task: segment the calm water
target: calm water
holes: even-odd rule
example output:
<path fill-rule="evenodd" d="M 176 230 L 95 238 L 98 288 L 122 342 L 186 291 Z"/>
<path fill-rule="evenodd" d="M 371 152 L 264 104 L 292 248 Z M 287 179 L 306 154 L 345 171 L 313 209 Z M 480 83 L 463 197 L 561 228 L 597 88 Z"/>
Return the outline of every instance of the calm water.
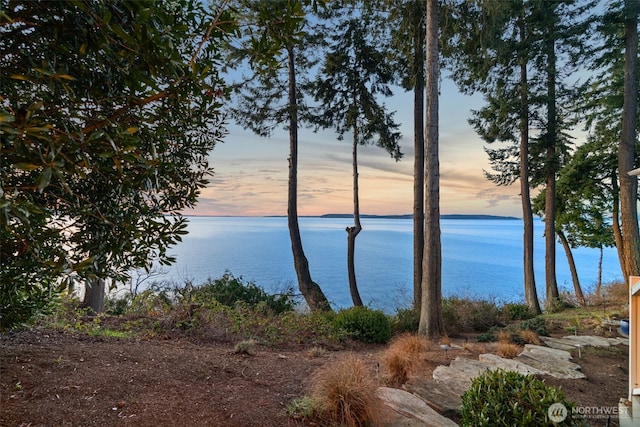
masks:
<path fill-rule="evenodd" d="M 236 217 L 190 217 L 189 234 L 169 252 L 177 257 L 177 261 L 160 279 L 182 283 L 187 279 L 198 285 L 210 278 L 218 278 L 228 271 L 273 292 L 292 284 L 297 288 L 286 218 Z M 523 301 L 522 244 L 522 220 L 463 220 L 441 220 L 443 261 L 442 289 L 445 296 L 455 295 L 496 299 L 500 301 Z M 356 270 L 360 293 L 365 304 L 391 311 L 398 307 L 410 304 L 412 297 L 412 219 L 363 219 L 363 230 L 356 240 Z M 352 225 L 351 219 L 299 218 L 305 253 L 309 261 L 312 278 L 317 282 L 335 307 L 350 306 L 346 261 L 347 226 Z M 579 248 L 574 253 L 583 289 L 592 289 L 597 281 L 598 250 Z M 539 297 L 544 298 L 544 251 L 543 222 L 535 221 L 535 268 Z M 621 275 L 615 249 L 607 248 L 604 253 L 603 282 L 619 279 Z M 557 280 L 561 288 L 572 289 L 571 277 L 562 246 L 557 246 Z"/>

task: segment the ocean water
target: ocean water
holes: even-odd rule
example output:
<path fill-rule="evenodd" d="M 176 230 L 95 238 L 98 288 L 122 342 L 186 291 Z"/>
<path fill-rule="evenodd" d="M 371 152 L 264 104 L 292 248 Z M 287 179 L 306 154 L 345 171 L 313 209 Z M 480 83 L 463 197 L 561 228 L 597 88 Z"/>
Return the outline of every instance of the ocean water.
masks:
<path fill-rule="evenodd" d="M 189 234 L 168 252 L 177 257 L 177 262 L 153 280 L 183 283 L 188 280 L 195 284 L 218 278 L 227 271 L 272 292 L 293 285 L 297 290 L 297 281 L 292 258 L 287 219 L 283 217 L 189 217 Z M 501 219 L 484 220 L 468 219 L 442 219 L 441 224 L 442 240 L 442 295 L 494 299 L 499 302 L 513 302 L 524 301 L 522 262 L 522 243 L 523 225 L 521 220 Z M 363 230 L 356 239 L 356 271 L 359 290 L 364 303 L 388 311 L 410 305 L 412 300 L 413 258 L 412 219 L 367 218 L 362 220 Z M 299 219 L 304 250 L 308 259 L 313 280 L 319 284 L 334 308 L 349 307 L 351 303 L 348 285 L 346 253 L 347 239 L 346 227 L 352 225 L 352 219 L 303 217 Z M 574 254 L 583 290 L 593 289 L 596 283 L 599 253 L 598 249 L 576 248 Z M 535 272 L 539 298 L 544 299 L 544 242 L 542 221 L 535 220 Z M 605 248 L 603 263 L 603 282 L 622 279 L 615 248 Z M 556 264 L 558 285 L 562 289 L 573 290 L 571 278 L 563 248 L 558 243 Z"/>

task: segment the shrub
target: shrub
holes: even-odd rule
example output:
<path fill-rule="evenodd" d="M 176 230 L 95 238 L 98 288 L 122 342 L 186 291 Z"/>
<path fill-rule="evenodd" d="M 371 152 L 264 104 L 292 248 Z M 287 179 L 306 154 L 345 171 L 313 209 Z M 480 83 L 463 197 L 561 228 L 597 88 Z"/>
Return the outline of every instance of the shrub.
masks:
<path fill-rule="evenodd" d="M 518 325 L 519 329 L 524 330 L 529 330 L 534 332 L 539 335 L 545 336 L 549 336 L 549 332 L 547 324 L 545 319 L 541 317 L 534 317 L 536 318 L 529 319 L 522 322 Z"/>
<path fill-rule="evenodd" d="M 582 425 L 578 420 L 572 420 L 572 408 L 574 404 L 568 402 L 564 394 L 556 388 L 548 386 L 533 376 L 499 370 L 485 372 L 473 380 L 469 389 L 462 395 L 461 418 L 461 425 L 478 427 L 489 426 L 494 427 L 529 426 L 533 427 L 558 425 L 565 426 L 575 426 Z M 548 420 L 548 412 L 550 405 L 560 402 L 567 410 L 567 418 L 562 422 L 555 424 Z"/>
<path fill-rule="evenodd" d="M 518 304 L 512 303 L 510 304 L 505 304 L 502 309 L 503 312 L 507 320 L 527 320 L 536 316 L 526 304 Z"/>
<path fill-rule="evenodd" d="M 187 298 L 191 301 L 206 304 L 214 300 L 228 307 L 233 307 L 240 302 L 253 306 L 263 303 L 270 309 L 277 313 L 281 313 L 294 310 L 295 306 L 293 288 L 288 288 L 283 294 L 275 295 L 268 294 L 262 288 L 251 282 L 244 282 L 241 277 L 237 278 L 227 272 L 219 279 L 209 282 L 197 287 L 192 287 L 187 295 L 183 295 L 183 298 Z"/>
<path fill-rule="evenodd" d="M 394 338 L 386 351 L 382 354 L 382 362 L 384 367 L 388 370 L 390 377 L 390 381 L 395 384 L 404 384 L 408 379 L 409 375 L 415 372 L 420 362 L 420 356 L 427 348 L 428 342 L 426 338 L 413 335 L 406 334 Z"/>
<path fill-rule="evenodd" d="M 498 340 L 496 329 L 497 331 L 497 328 L 491 328 L 489 331 L 482 333 L 477 336 L 477 341 L 480 342 L 493 342 Z"/>
<path fill-rule="evenodd" d="M 442 308 L 446 331 L 448 335 L 455 335 L 461 332 L 485 332 L 495 326 L 501 326 L 504 324 L 502 311 L 494 301 L 464 299 L 456 297 L 448 297 L 443 300 Z"/>
<path fill-rule="evenodd" d="M 343 330 L 356 339 L 368 343 L 385 343 L 389 341 L 391 337 L 391 325 L 389 320 L 383 312 L 378 310 L 373 310 L 366 307 L 354 307 L 338 312 L 334 320 L 335 327 Z"/>
<path fill-rule="evenodd" d="M 398 309 L 392 321 L 392 331 L 395 333 L 413 333 L 417 332 L 419 327 L 420 313 L 412 307 L 407 309 Z"/>
<path fill-rule="evenodd" d="M 311 379 L 311 396 L 321 422 L 339 426 L 356 427 L 374 425 L 379 418 L 379 402 L 375 393 L 377 388 L 370 371 L 362 360 L 354 356 L 348 357 L 326 365 L 314 374 Z"/>

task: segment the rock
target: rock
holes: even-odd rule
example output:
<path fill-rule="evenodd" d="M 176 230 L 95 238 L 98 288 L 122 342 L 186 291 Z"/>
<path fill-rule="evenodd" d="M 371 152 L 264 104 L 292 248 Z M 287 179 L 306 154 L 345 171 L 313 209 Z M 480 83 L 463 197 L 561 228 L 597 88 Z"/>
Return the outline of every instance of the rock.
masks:
<path fill-rule="evenodd" d="M 471 384 L 471 380 L 476 377 L 482 372 L 488 369 L 489 366 L 480 361 L 458 357 L 451 362 L 449 366 L 438 366 L 433 372 L 433 379 L 438 383 L 447 385 L 453 393 L 461 394 L 468 389 Z"/>
<path fill-rule="evenodd" d="M 564 349 L 557 349 L 549 347 L 542 346 L 530 344 L 526 344 L 525 349 L 529 352 L 533 353 L 546 354 L 550 356 L 550 357 L 554 357 L 565 360 L 571 360 L 573 355 Z M 574 345 L 572 349 L 576 348 Z"/>
<path fill-rule="evenodd" d="M 580 371 L 581 367 L 574 363 L 540 352 L 533 352 L 526 350 L 513 360 L 517 361 L 533 367 L 548 375 L 558 378 L 567 379 L 575 379 L 586 378 L 586 376 Z"/>
<path fill-rule="evenodd" d="M 409 420 L 403 420 L 401 425 L 408 426 L 435 427 L 458 427 L 456 423 L 438 413 L 418 397 L 408 392 L 403 390 L 385 387 L 379 387 L 376 393 L 378 397 L 383 403 Z M 415 419 L 416 423 L 409 423 Z"/>
<path fill-rule="evenodd" d="M 545 337 L 541 337 L 542 341 L 549 347 L 552 348 L 564 350 L 572 350 L 576 348 L 573 341 L 566 340 L 559 338 Z"/>
<path fill-rule="evenodd" d="M 609 347 L 610 345 L 609 341 L 604 338 L 593 336 L 570 335 L 563 337 L 564 340 L 568 340 L 576 344 L 581 344 L 584 346 L 605 347 Z"/>
<path fill-rule="evenodd" d="M 492 369 L 504 369 L 502 370 L 517 372 L 524 375 L 537 375 L 544 374 L 544 372 L 533 367 L 512 359 L 506 359 L 494 354 L 483 354 L 479 355 L 479 360 L 487 364 Z"/>
<path fill-rule="evenodd" d="M 404 389 L 416 395 L 431 407 L 441 414 L 446 417 L 453 418 L 459 416 L 461 403 L 461 394 L 452 392 L 450 387 L 446 384 L 440 384 L 434 381 L 421 378 L 413 378 L 403 385 Z"/>

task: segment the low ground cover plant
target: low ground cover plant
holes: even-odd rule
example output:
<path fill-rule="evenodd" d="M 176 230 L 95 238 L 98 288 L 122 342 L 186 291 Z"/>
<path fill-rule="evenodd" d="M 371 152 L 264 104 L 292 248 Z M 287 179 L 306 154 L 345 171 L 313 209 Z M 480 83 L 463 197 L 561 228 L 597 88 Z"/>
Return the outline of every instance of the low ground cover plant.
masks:
<path fill-rule="evenodd" d="M 525 426 L 529 427 L 550 426 L 575 426 L 584 425 L 578 420 L 572 419 L 572 409 L 575 405 L 567 400 L 563 392 L 556 388 L 545 385 L 542 381 L 532 376 L 500 370 L 494 370 L 485 372 L 473 380 L 470 388 L 462 395 L 461 418 L 461 425 L 479 427 L 498 427 Z M 549 408 L 554 404 L 562 404 L 566 410 L 566 419 L 556 424 L 549 420 Z"/>

